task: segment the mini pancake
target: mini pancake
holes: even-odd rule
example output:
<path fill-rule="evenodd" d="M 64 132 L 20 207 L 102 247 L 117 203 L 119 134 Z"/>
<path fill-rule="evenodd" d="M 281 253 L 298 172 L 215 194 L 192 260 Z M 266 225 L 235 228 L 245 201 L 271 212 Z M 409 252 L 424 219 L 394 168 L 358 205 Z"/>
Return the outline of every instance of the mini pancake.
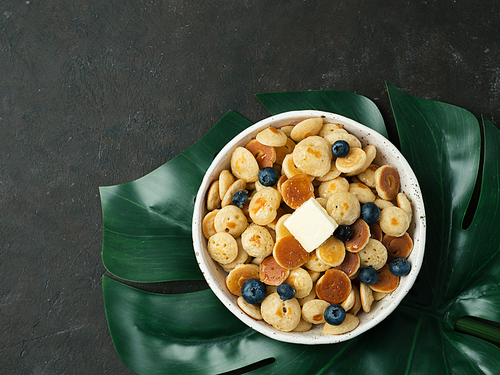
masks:
<path fill-rule="evenodd" d="M 383 165 L 376 170 L 374 175 L 375 179 L 375 187 L 379 196 L 383 199 L 388 200 L 392 200 L 396 197 L 399 192 L 400 186 L 400 177 L 398 171 L 394 168 L 388 165 Z"/>
<path fill-rule="evenodd" d="M 345 242 L 345 247 L 347 251 L 355 253 L 360 251 L 368 244 L 370 237 L 370 228 L 368 224 L 362 219 L 359 218 L 350 226 L 351 230 L 351 238 Z"/>
<path fill-rule="evenodd" d="M 251 317 L 257 320 L 262 320 L 262 316 L 261 312 L 260 305 L 252 304 L 247 303 L 241 296 L 237 298 L 237 303 L 241 310 Z"/>
<path fill-rule="evenodd" d="M 320 260 L 329 265 L 333 267 L 340 265 L 343 261 L 345 257 L 346 253 L 344 243 L 335 237 L 331 236 L 316 249 L 316 254 Z"/>
<path fill-rule="evenodd" d="M 237 267 L 238 265 L 248 263 L 249 259 L 248 253 L 242 248 L 241 243 L 241 239 L 239 238 L 237 239 L 236 239 L 238 246 L 238 253 L 236 258 L 230 263 L 221 265 L 224 270 L 228 273 Z"/>
<path fill-rule="evenodd" d="M 302 246 L 294 236 L 290 234 L 291 235 L 286 235 L 278 239 L 274 247 L 273 255 L 277 263 L 283 267 L 287 269 L 291 269 L 299 267 L 306 263 L 309 258 L 309 254 Z"/>
<path fill-rule="evenodd" d="M 296 291 L 295 298 L 300 299 L 298 298 L 303 298 L 310 294 L 313 287 L 313 283 L 312 279 L 310 275 L 304 268 L 299 267 L 291 270 L 288 278 L 284 281 L 294 287 Z"/>
<path fill-rule="evenodd" d="M 379 224 L 375 223 L 369 225 L 370 229 L 371 238 L 375 239 L 381 242 L 382 242 L 383 234 L 382 230 Z"/>
<path fill-rule="evenodd" d="M 323 126 L 323 119 L 319 117 L 317 118 L 309 118 L 302 121 L 293 127 L 290 134 L 290 138 L 296 142 L 299 142 L 308 137 L 317 135 Z"/>
<path fill-rule="evenodd" d="M 280 205 L 277 210 L 277 213 L 275 219 L 271 222 L 266 225 L 268 229 L 270 229 L 274 231 L 276 230 L 276 226 L 279 220 L 282 216 L 286 214 L 286 213 Z M 274 233 L 274 241 L 275 239 L 275 234 L 277 233 Z M 273 234 L 272 232 L 271 234 Z"/>
<path fill-rule="evenodd" d="M 339 130 L 343 130 L 343 126 L 337 123 L 324 123 L 318 134 L 320 136 L 324 137 L 329 134 L 330 134 Z"/>
<path fill-rule="evenodd" d="M 219 180 L 214 180 L 216 181 L 213 181 L 208 191 L 206 200 L 207 204 L 207 210 L 210 211 L 220 207 L 221 201 L 219 193 Z"/>
<path fill-rule="evenodd" d="M 402 236 L 408 229 L 411 221 L 411 217 L 402 209 L 393 205 L 392 207 L 387 207 L 381 210 L 381 213 L 379 223 L 383 232 L 388 235 L 396 237 Z"/>
<path fill-rule="evenodd" d="M 270 223 L 275 219 L 277 215 L 277 211 L 280 205 L 281 199 L 281 194 L 275 189 L 271 187 L 265 187 L 254 194 L 250 200 L 249 209 L 249 214 L 253 222 L 262 226 L 266 225 Z"/>
<path fill-rule="evenodd" d="M 335 178 L 340 176 L 341 172 L 336 168 L 335 163 L 335 158 L 331 163 L 330 171 L 328 172 L 324 175 L 316 178 L 317 181 L 322 182 L 329 181 Z"/>
<path fill-rule="evenodd" d="M 367 245 L 360 251 L 358 253 L 361 263 L 360 267 L 362 268 L 371 266 L 377 270 L 381 268 L 386 264 L 388 257 L 387 250 L 384 245 L 380 242 L 371 238 L 370 238 Z"/>
<path fill-rule="evenodd" d="M 325 323 L 324 314 L 325 310 L 330 304 L 326 301 L 319 299 L 314 299 L 307 302 L 302 305 L 302 318 L 306 321 L 313 324 L 320 324 Z"/>
<path fill-rule="evenodd" d="M 371 188 L 375 188 L 375 172 L 379 167 L 380 166 L 374 164 L 370 164 L 366 169 L 357 175 L 358 179 L 366 185 Z"/>
<path fill-rule="evenodd" d="M 306 174 L 317 177 L 325 175 L 330 171 L 331 167 L 332 154 L 331 147 L 324 138 L 317 136 L 311 136 L 300 141 L 295 147 L 293 151 L 293 159 L 297 168 Z"/>
<path fill-rule="evenodd" d="M 372 191 L 368 186 L 362 183 L 350 183 L 349 186 L 348 191 L 352 193 L 357 197 L 361 204 L 362 203 L 373 202 L 376 198 L 375 194 Z"/>
<path fill-rule="evenodd" d="M 313 282 L 316 282 L 319 278 L 321 276 L 321 272 L 315 271 L 309 270 L 311 269 L 306 269 L 310 275 Z"/>
<path fill-rule="evenodd" d="M 242 247 L 250 256 L 255 257 L 266 257 L 270 255 L 273 251 L 274 241 L 268 229 L 259 225 L 252 223 L 242 232 L 241 237 Z"/>
<path fill-rule="evenodd" d="M 349 278 L 353 275 L 359 270 L 360 266 L 360 259 L 358 253 L 347 252 L 346 251 L 344 260 L 339 266 L 333 267 L 336 269 L 343 271 Z"/>
<path fill-rule="evenodd" d="M 379 276 L 378 280 L 375 284 L 368 286 L 374 291 L 386 293 L 394 291 L 398 287 L 399 283 L 399 277 L 392 274 L 389 269 L 389 265 L 387 264 L 377 271 Z"/>
<path fill-rule="evenodd" d="M 230 162 L 232 174 L 237 178 L 241 178 L 247 182 L 254 182 L 258 180 L 259 166 L 256 159 L 251 152 L 247 149 L 243 147 L 237 147 L 232 153 Z"/>
<path fill-rule="evenodd" d="M 302 298 L 297 298 L 298 301 L 301 306 L 303 306 L 306 302 L 311 300 L 316 299 L 316 294 L 314 286 L 313 287 L 308 295 Z"/>
<path fill-rule="evenodd" d="M 398 257 L 407 258 L 411 254 L 413 247 L 413 242 L 411 238 L 407 232 L 399 237 L 395 237 L 387 235 L 383 236 L 382 242 L 387 249 L 388 253 L 388 257 L 389 261 L 393 259 Z"/>
<path fill-rule="evenodd" d="M 318 187 L 318 191 L 319 197 L 325 198 L 327 199 L 331 197 L 334 193 L 341 192 L 345 192 L 349 191 L 349 182 L 345 178 L 341 177 L 337 177 L 330 180 L 322 182 Z"/>
<path fill-rule="evenodd" d="M 356 315 L 360 310 L 362 308 L 360 295 L 359 288 L 358 286 L 354 285 L 352 285 L 352 290 L 354 291 L 355 297 L 354 305 L 352 307 L 348 312 L 354 315 Z"/>
<path fill-rule="evenodd" d="M 285 175 L 281 175 L 281 176 L 278 181 L 277 185 L 278 189 L 280 192 L 281 193 L 282 193 L 281 186 L 282 188 L 282 184 L 289 178 Z"/>
<path fill-rule="evenodd" d="M 295 125 L 291 124 L 286 125 L 282 126 L 281 125 L 280 130 L 281 130 L 288 136 L 286 137 L 290 137 L 292 131 Z"/>
<path fill-rule="evenodd" d="M 278 220 L 275 227 L 276 237 L 278 239 L 286 235 L 287 235 L 291 234 L 284 224 L 285 222 L 292 214 L 283 214 Z"/>
<path fill-rule="evenodd" d="M 389 293 L 381 292 L 379 292 L 373 291 L 373 296 L 375 301 L 377 301 L 381 300 L 386 297 Z"/>
<path fill-rule="evenodd" d="M 237 257 L 238 253 L 238 247 L 237 243 L 235 239 L 231 234 L 224 232 L 219 232 L 210 237 L 208 241 L 207 249 L 212 259 L 221 264 L 228 264 L 232 262 Z"/>
<path fill-rule="evenodd" d="M 341 305 L 347 313 L 354 305 L 356 300 L 356 292 L 354 288 L 352 287 L 351 286 L 351 291 L 349 295 L 341 304 Z"/>
<path fill-rule="evenodd" d="M 298 174 L 302 174 L 303 172 L 298 169 L 295 164 L 293 158 L 293 154 L 289 154 L 284 157 L 282 164 L 282 173 L 286 175 L 286 177 L 290 178 Z"/>
<path fill-rule="evenodd" d="M 351 225 L 359 218 L 361 209 L 360 203 L 354 194 L 347 192 L 336 192 L 328 199 L 326 209 L 329 215 L 336 221 L 338 225 Z"/>
<path fill-rule="evenodd" d="M 304 265 L 304 267 L 313 272 L 323 272 L 331 268 L 332 267 L 325 263 L 317 256 L 316 251 L 316 249 L 309 254 L 309 258 L 307 262 Z"/>
<path fill-rule="evenodd" d="M 292 331 L 293 332 L 305 332 L 309 331 L 312 327 L 312 324 L 308 322 L 301 318 L 300 322 L 299 323 Z"/>
<path fill-rule="evenodd" d="M 379 198 L 376 198 L 374 202 L 381 210 L 387 207 L 392 207 L 395 205 L 390 201 Z"/>
<path fill-rule="evenodd" d="M 252 264 L 242 264 L 233 269 L 226 277 L 226 285 L 229 291 L 234 295 L 241 296 L 241 288 L 246 281 L 253 278 L 258 279 L 259 277 L 259 271 L 257 266 Z"/>
<path fill-rule="evenodd" d="M 254 139 L 249 142 L 245 147 L 247 149 L 251 152 L 257 161 L 260 169 L 267 167 L 272 167 L 276 159 L 276 152 L 274 147 L 265 145 Z"/>
<path fill-rule="evenodd" d="M 411 216 L 413 212 L 411 204 L 407 197 L 404 193 L 398 193 L 397 197 L 396 195 L 397 206 L 402 209 L 406 212 Z"/>
<path fill-rule="evenodd" d="M 286 280 L 288 276 L 290 271 L 280 266 L 275 260 L 273 256 L 270 256 L 261 261 L 259 268 L 259 277 L 265 284 L 277 286 Z"/>
<path fill-rule="evenodd" d="M 217 232 L 214 225 L 214 220 L 216 215 L 219 210 L 217 208 L 216 210 L 209 212 L 203 219 L 202 224 L 202 228 L 204 236 L 208 239 Z"/>
<path fill-rule="evenodd" d="M 351 281 L 347 275 L 343 272 L 339 270 L 333 269 L 328 269 L 325 273 L 316 283 L 316 291 L 318 298 L 319 298 L 328 302 L 331 304 L 338 304 L 342 302 L 349 296 L 351 289 Z"/>
<path fill-rule="evenodd" d="M 369 168 L 375 158 L 377 154 L 377 150 L 375 146 L 371 145 L 367 145 L 367 146 L 363 148 L 363 150 L 366 154 L 366 158 L 364 166 L 357 171 L 356 172 L 358 173 L 351 173 L 345 175 L 347 176 L 353 176 L 361 174 L 363 172 Z"/>
<path fill-rule="evenodd" d="M 287 205 L 293 209 L 297 208 L 308 200 L 314 197 L 314 187 L 306 174 L 298 174 L 287 179 L 281 186 L 281 192 L 283 200 Z"/>
<path fill-rule="evenodd" d="M 253 264 L 260 266 L 260 265 L 264 259 L 265 258 L 260 258 L 256 257 L 252 259 L 251 259 L 250 263 Z"/>
<path fill-rule="evenodd" d="M 301 317 L 301 308 L 296 298 L 294 298 L 284 301 L 280 297 L 277 292 L 268 295 L 261 304 L 261 313 L 264 321 L 271 325 L 278 330 L 288 332 L 292 330 L 300 323 Z"/>
<path fill-rule="evenodd" d="M 333 335 L 337 335 L 347 333 L 354 330 L 359 324 L 359 318 L 351 313 L 347 313 L 344 321 L 339 325 L 331 325 L 327 323 L 324 324 L 323 331 L 324 334 Z"/>
<path fill-rule="evenodd" d="M 366 153 L 362 149 L 358 148 L 351 148 L 348 155 L 346 157 L 338 158 L 336 160 L 336 165 L 337 169 L 343 173 L 355 175 L 361 172 L 365 164 L 366 160 Z"/>
<path fill-rule="evenodd" d="M 372 289 L 367 285 L 362 283 L 360 283 L 360 294 L 361 304 L 363 311 L 368 313 L 371 309 L 374 300 L 373 293 Z"/>
<path fill-rule="evenodd" d="M 218 211 L 214 219 L 214 226 L 217 232 L 224 232 L 228 233 L 234 237 L 238 237 L 246 228 L 248 224 L 247 219 L 243 211 L 239 208 L 233 205 L 229 205 L 224 207 Z"/>
<path fill-rule="evenodd" d="M 228 205 L 232 204 L 232 198 L 234 194 L 238 191 L 243 190 L 245 190 L 246 186 L 246 182 L 242 179 L 238 179 L 230 185 L 225 194 L 221 202 L 221 206 L 224 207 Z"/>
<path fill-rule="evenodd" d="M 265 186 L 260 183 L 260 181 L 257 181 L 253 183 L 254 185 L 254 191 L 257 192 L 263 189 Z"/>
<path fill-rule="evenodd" d="M 269 127 L 259 132 L 256 136 L 257 141 L 265 145 L 275 147 L 280 147 L 285 145 L 287 141 L 287 135 L 281 130 L 273 127 Z"/>
<path fill-rule="evenodd" d="M 225 194 L 227 190 L 235 180 L 234 176 L 232 174 L 229 170 L 224 170 L 220 172 L 219 177 L 219 196 L 221 200 L 223 199 Z"/>

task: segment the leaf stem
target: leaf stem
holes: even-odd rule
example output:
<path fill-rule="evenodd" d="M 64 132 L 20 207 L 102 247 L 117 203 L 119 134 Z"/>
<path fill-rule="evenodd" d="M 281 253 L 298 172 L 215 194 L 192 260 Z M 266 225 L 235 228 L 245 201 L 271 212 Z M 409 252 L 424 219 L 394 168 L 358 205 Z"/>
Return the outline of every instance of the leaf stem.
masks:
<path fill-rule="evenodd" d="M 455 331 L 471 335 L 475 337 L 483 339 L 496 345 L 500 345 L 500 324 L 498 323 L 474 317 L 466 316 L 458 319 L 454 327 Z"/>

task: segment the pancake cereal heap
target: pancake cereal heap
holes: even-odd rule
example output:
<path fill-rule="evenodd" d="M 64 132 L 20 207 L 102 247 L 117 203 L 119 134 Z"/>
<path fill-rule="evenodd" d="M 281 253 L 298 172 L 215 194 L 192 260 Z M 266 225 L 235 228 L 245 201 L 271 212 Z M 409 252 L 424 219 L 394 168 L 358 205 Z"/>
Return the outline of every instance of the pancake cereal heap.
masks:
<path fill-rule="evenodd" d="M 226 280 L 227 289 L 236 296 L 239 307 L 252 318 L 264 321 L 280 331 L 291 332 L 304 332 L 319 324 L 323 324 L 323 333 L 331 335 L 341 334 L 354 330 L 359 324 L 358 312 L 369 313 L 374 303 L 396 289 L 400 279 L 389 271 L 389 261 L 397 257 L 408 258 L 413 248 L 413 242 L 407 231 L 411 222 L 412 208 L 408 199 L 400 190 L 399 172 L 391 166 L 372 164 L 378 151 L 374 145 L 363 146 L 357 137 L 349 133 L 339 124 L 326 122 L 323 118 L 310 118 L 293 125 L 288 125 L 278 128 L 270 127 L 260 132 L 244 147 L 237 147 L 232 154 L 230 168 L 221 172 L 218 179 L 212 182 L 207 195 L 206 207 L 208 211 L 202 222 L 203 232 L 208 242 L 207 248 L 210 255 L 227 273 Z M 306 251 L 284 224 L 302 204 L 313 198 L 339 226 L 350 226 L 351 238 L 343 241 L 333 234 L 311 252 Z M 249 304 L 241 296 L 241 288 L 245 281 L 252 278 L 260 280 L 266 284 L 267 295 L 261 303 Z M 325 309 L 332 304 L 340 304 L 346 312 L 345 320 L 339 326 L 326 323 L 324 316 Z M 362 204 L 373 202 L 380 210 L 380 219 L 369 225 L 360 217 Z M 265 186 L 259 182 L 259 171 L 267 166 L 275 169 L 280 177 L 274 186 Z M 358 275 L 361 269 L 372 266 L 378 273 L 378 281 L 371 285 L 360 282 Z M 334 157 L 331 146 L 339 139 L 349 143 L 349 153 L 344 157 Z M 283 283 L 288 283 L 296 289 L 295 297 L 282 301 L 276 287 Z M 248 199 L 241 208 L 233 203 L 233 196 L 240 191 L 248 193 Z"/>

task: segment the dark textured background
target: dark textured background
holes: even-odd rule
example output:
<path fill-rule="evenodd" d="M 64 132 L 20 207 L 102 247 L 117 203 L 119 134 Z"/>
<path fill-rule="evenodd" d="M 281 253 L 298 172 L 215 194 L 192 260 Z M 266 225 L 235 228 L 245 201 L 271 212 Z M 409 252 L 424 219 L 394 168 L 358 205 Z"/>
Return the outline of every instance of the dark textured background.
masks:
<path fill-rule="evenodd" d="M 377 104 L 386 120 L 392 141 L 396 136 L 385 86 L 387 81 L 415 96 L 455 104 L 500 125 L 500 4 L 496 0 L 476 1 L 391 1 L 331 1 L 252 1 L 28 0 L 2 0 L 0 4 L 0 132 L 0 372 L 7 374 L 129 374 L 115 352 L 107 328 L 101 292 L 101 276 L 106 272 L 101 262 L 102 222 L 98 186 L 128 182 L 149 173 L 195 142 L 230 108 L 254 122 L 268 115 L 253 95 L 260 92 L 323 89 L 345 90 L 365 95 Z"/>

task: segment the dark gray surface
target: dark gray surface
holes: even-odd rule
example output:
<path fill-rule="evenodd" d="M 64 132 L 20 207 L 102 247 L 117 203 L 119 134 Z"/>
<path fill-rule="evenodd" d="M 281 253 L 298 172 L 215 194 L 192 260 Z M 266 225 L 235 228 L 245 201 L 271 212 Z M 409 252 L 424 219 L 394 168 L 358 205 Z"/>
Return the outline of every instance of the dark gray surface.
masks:
<path fill-rule="evenodd" d="M 413 95 L 457 105 L 500 124 L 500 7 L 496 1 L 394 1 L 389 7 L 386 1 L 181 1 L 3 0 L 0 5 L 1 50 L 0 107 L 0 369 L 6 374 L 130 374 L 119 360 L 108 333 L 101 292 L 101 276 L 106 272 L 101 262 L 102 223 L 98 186 L 127 182 L 142 176 L 164 163 L 199 139 L 229 108 L 255 122 L 268 114 L 253 95 L 260 92 L 323 89 L 345 90 L 365 95 L 378 105 L 386 121 L 392 141 L 396 136 L 385 86 L 385 80 Z"/>

